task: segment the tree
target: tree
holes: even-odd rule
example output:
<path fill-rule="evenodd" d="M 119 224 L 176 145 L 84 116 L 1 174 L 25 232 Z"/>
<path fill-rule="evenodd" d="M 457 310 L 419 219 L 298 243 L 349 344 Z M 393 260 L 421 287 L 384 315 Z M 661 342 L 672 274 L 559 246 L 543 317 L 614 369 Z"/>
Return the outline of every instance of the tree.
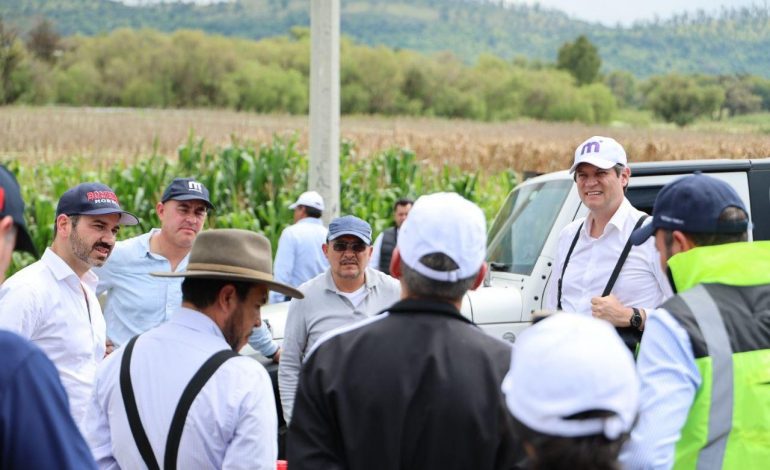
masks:
<path fill-rule="evenodd" d="M 24 58 L 25 53 L 24 48 L 20 43 L 17 36 L 17 32 L 12 28 L 7 26 L 0 16 L 0 103 L 5 104 L 15 101 L 20 93 L 14 81 L 14 76 L 18 71 Z"/>
<path fill-rule="evenodd" d="M 39 20 L 35 26 L 28 32 L 27 49 L 40 59 L 50 63 L 54 61 L 57 53 L 61 48 L 61 37 L 57 32 L 52 22 L 44 18 Z"/>
<path fill-rule="evenodd" d="M 590 42 L 586 36 L 582 35 L 573 42 L 568 42 L 562 45 L 558 52 L 557 64 L 557 68 L 565 70 L 573 75 L 579 85 L 583 85 L 592 83 L 597 80 L 601 63 L 601 59 L 595 46 Z"/>
<path fill-rule="evenodd" d="M 682 128 L 699 117 L 712 114 L 720 109 L 725 99 L 724 89 L 717 85 L 701 85 L 692 77 L 671 74 L 664 77 L 653 77 L 647 87 L 646 105 L 656 114 L 668 122 L 673 122 Z"/>

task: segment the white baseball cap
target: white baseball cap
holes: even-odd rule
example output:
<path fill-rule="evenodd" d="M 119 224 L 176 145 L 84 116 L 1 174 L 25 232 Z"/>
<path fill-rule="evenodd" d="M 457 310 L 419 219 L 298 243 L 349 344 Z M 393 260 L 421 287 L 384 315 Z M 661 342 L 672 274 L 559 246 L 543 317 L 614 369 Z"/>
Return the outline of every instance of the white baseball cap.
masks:
<path fill-rule="evenodd" d="M 455 193 L 437 193 L 419 197 L 412 208 L 408 217 L 399 230 L 397 245 L 402 261 L 408 266 L 422 275 L 434 280 L 446 282 L 453 282 L 471 277 L 479 271 L 486 257 L 486 222 L 484 214 L 478 206 Z M 423 256 L 434 253 L 442 253 L 448 256 L 458 265 L 457 269 L 450 271 L 437 271 L 419 262 Z"/>
<path fill-rule="evenodd" d="M 288 206 L 289 209 L 294 209 L 300 205 L 314 208 L 323 212 L 324 208 L 324 202 L 322 196 L 318 192 L 314 191 L 308 191 L 301 194 L 298 198 L 296 202 Z"/>
<path fill-rule="evenodd" d="M 574 437 L 602 434 L 612 441 L 631 430 L 638 412 L 640 387 L 632 355 L 608 322 L 573 313 L 555 313 L 522 332 L 513 346 L 510 369 L 502 384 L 509 410 L 521 423 L 538 432 L 553 436 Z M 581 419 L 570 418 L 579 413 L 594 410 L 612 411 L 612 416 Z"/>
<path fill-rule="evenodd" d="M 574 162 L 569 171 L 572 174 L 581 163 L 587 163 L 602 169 L 609 169 L 617 164 L 621 164 L 627 167 L 627 157 L 624 148 L 615 140 L 609 137 L 593 136 L 579 145 L 575 151 L 574 158 Z"/>

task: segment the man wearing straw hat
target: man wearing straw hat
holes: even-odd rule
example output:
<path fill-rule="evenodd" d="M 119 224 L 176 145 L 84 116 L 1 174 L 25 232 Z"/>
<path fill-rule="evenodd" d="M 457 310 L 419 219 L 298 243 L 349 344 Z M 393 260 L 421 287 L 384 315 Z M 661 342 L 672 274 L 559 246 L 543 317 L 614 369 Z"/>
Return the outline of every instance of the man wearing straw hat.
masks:
<path fill-rule="evenodd" d="M 253 327 L 261 325 L 260 309 L 267 301 L 268 290 L 274 290 L 291 297 L 303 298 L 299 291 L 273 280 L 270 242 L 263 236 L 249 231 L 234 229 L 219 229 L 201 232 L 194 242 L 186 271 L 152 274 L 161 277 L 183 277 L 181 308 L 165 323 L 137 337 L 108 357 L 99 371 L 86 425 L 88 442 L 100 467 L 143 468 L 222 468 L 247 468 L 274 469 L 277 455 L 277 420 L 272 387 L 267 373 L 259 363 L 235 353 L 245 345 Z"/>

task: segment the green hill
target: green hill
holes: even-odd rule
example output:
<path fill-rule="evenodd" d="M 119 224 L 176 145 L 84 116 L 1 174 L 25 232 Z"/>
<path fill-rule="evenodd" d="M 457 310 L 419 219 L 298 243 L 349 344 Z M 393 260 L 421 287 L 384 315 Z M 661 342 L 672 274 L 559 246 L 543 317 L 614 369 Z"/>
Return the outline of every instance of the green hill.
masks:
<path fill-rule="evenodd" d="M 770 78 L 770 11 L 767 7 L 724 11 L 716 17 L 704 14 L 684 15 L 665 21 L 643 23 L 627 28 L 614 28 L 573 19 L 558 11 L 524 5 L 505 5 L 501 2 L 478 0 L 343 0 L 341 21 L 343 33 L 364 44 L 413 49 L 425 53 L 449 50 L 466 61 L 473 62 L 480 54 L 488 53 L 509 59 L 517 57 L 554 62 L 559 45 L 584 33 L 599 49 L 605 71 L 627 70 L 640 77 L 673 72 L 715 74 L 754 74 Z M 51 19 L 62 34 L 94 35 L 123 27 L 156 29 L 169 32 L 180 29 L 199 29 L 212 33 L 256 39 L 286 34 L 293 26 L 309 26 L 309 5 L 307 0 L 241 0 L 211 5 L 167 4 L 133 7 L 107 0 L 0 0 L 0 15 L 23 31 L 28 30 L 40 16 Z"/>

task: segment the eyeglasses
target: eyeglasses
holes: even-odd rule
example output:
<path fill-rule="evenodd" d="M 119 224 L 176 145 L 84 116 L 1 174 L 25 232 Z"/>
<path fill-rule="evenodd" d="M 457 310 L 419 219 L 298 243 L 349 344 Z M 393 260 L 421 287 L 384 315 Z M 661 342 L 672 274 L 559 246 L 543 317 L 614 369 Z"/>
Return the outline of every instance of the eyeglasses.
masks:
<path fill-rule="evenodd" d="M 363 252 L 369 246 L 363 242 L 350 242 L 338 241 L 334 242 L 332 246 L 334 251 L 339 252 L 344 252 L 350 249 L 354 252 L 357 253 Z"/>

